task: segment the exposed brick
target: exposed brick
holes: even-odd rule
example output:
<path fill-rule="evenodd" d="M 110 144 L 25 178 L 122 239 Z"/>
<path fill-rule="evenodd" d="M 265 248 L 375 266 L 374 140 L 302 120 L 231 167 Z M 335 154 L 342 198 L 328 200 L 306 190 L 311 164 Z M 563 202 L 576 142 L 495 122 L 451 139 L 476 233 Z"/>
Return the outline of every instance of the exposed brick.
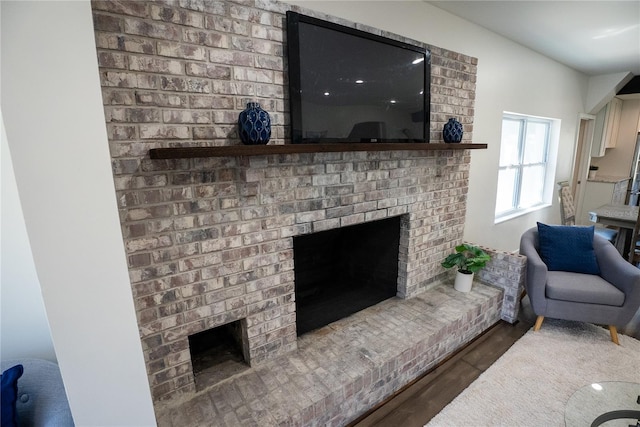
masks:
<path fill-rule="evenodd" d="M 273 21 L 271 13 L 263 10 L 255 9 L 246 7 L 242 5 L 235 4 L 231 4 L 229 10 L 229 15 L 233 18 L 244 20 L 254 23 L 269 24 Z"/>
<path fill-rule="evenodd" d="M 94 30 L 98 31 L 121 32 L 124 25 L 124 22 L 122 18 L 103 14 L 97 14 L 97 13 L 93 15 Z"/>
<path fill-rule="evenodd" d="M 155 48 L 153 43 L 148 40 L 140 38 L 121 35 L 102 33 L 96 33 L 96 44 L 98 48 L 138 53 L 151 54 L 155 54 Z"/>
<path fill-rule="evenodd" d="M 114 141 L 127 140 L 135 139 L 137 134 L 137 128 L 134 126 L 113 126 L 109 125 L 108 128 L 108 134 L 110 139 Z"/>
<path fill-rule="evenodd" d="M 108 87 L 134 88 L 149 89 L 153 89 L 157 88 L 158 84 L 157 76 L 152 76 L 133 73 L 119 72 L 113 72 L 107 71 L 105 72 L 101 72 L 100 76 L 102 85 Z"/>
<path fill-rule="evenodd" d="M 284 62 L 282 58 L 269 56 L 255 56 L 255 66 L 256 68 L 276 70 L 277 71 L 284 71 Z"/>
<path fill-rule="evenodd" d="M 150 265 L 151 261 L 151 257 L 150 254 L 146 253 L 145 254 L 141 254 L 129 256 L 128 261 L 129 259 L 129 266 L 133 268 L 145 266 Z"/>
<path fill-rule="evenodd" d="M 92 8 L 95 10 L 101 10 L 122 15 L 128 15 L 141 17 L 145 17 L 148 13 L 147 8 L 147 2 L 134 2 L 126 0 L 92 0 Z"/>
<path fill-rule="evenodd" d="M 191 108 L 198 109 L 234 109 L 234 100 L 232 97 L 212 96 L 206 96 L 192 95 L 189 97 Z"/>
<path fill-rule="evenodd" d="M 148 106 L 169 107 L 177 107 L 186 108 L 188 104 L 187 96 L 185 95 L 156 93 L 136 91 L 135 98 L 138 105 Z"/>
<path fill-rule="evenodd" d="M 215 65 L 211 64 L 202 64 L 189 62 L 186 66 L 186 71 L 187 75 L 199 77 L 207 77 L 211 79 L 231 80 L 231 67 Z"/>
<path fill-rule="evenodd" d="M 125 108 L 113 108 L 107 107 L 105 110 L 105 117 L 108 122 L 130 122 L 139 123 L 160 122 L 160 113 L 157 109 Z"/>
<path fill-rule="evenodd" d="M 125 105 L 130 106 L 135 104 L 135 98 L 134 94 L 127 90 L 123 90 L 103 89 L 102 91 L 103 101 L 104 105 Z"/>
<path fill-rule="evenodd" d="M 273 28 L 260 26 L 258 25 L 253 25 L 251 28 L 251 36 L 255 38 L 265 39 L 279 42 L 283 42 L 283 33 L 281 30 Z"/>
<path fill-rule="evenodd" d="M 272 70 L 256 69 L 234 67 L 234 79 L 244 81 L 250 81 L 262 83 L 275 83 L 275 74 Z"/>
<path fill-rule="evenodd" d="M 255 92 L 257 96 L 267 98 L 277 97 L 278 98 L 282 98 L 284 94 L 283 86 L 279 85 L 275 85 L 257 84 L 255 87 Z"/>
<path fill-rule="evenodd" d="M 129 68 L 133 71 L 139 71 L 155 73 L 174 74 L 179 75 L 184 73 L 184 67 L 181 62 L 173 60 L 161 59 L 131 55 L 129 58 Z"/>
<path fill-rule="evenodd" d="M 107 68 L 124 69 L 128 69 L 128 61 L 126 55 L 117 53 L 107 52 L 100 52 L 98 56 L 98 60 L 99 66 Z"/>
<path fill-rule="evenodd" d="M 158 55 L 172 57 L 194 60 L 198 60 L 202 61 L 207 59 L 207 52 L 204 48 L 199 46 L 175 43 L 167 42 L 158 42 L 157 47 Z"/>
<path fill-rule="evenodd" d="M 240 35 L 248 36 L 250 33 L 251 24 L 247 22 L 244 22 L 224 17 L 216 16 L 206 16 L 205 21 L 205 27 L 212 30 Z"/>
<path fill-rule="evenodd" d="M 211 49 L 209 53 L 209 60 L 213 63 L 250 67 L 259 65 L 255 63 L 256 58 L 252 53 L 233 51 L 226 49 Z M 260 67 L 263 68 L 270 68 L 268 67 Z"/>
<path fill-rule="evenodd" d="M 154 401 L 160 401 L 195 391 L 188 353 L 187 335 L 244 318 L 253 338 L 245 344 L 253 367 L 296 349 L 293 244 L 291 237 L 403 214 L 397 295 L 412 299 L 433 285 L 444 272 L 439 262 L 463 237 L 470 155 L 463 152 L 379 152 L 329 153 L 157 161 L 148 159 L 149 147 L 238 145 L 237 117 L 247 102 L 260 102 L 272 118 L 272 144 L 288 142 L 288 101 L 285 97 L 284 13 L 291 6 L 266 0 L 238 1 L 173 0 L 165 2 L 93 1 L 98 61 L 118 204 L 137 314 Z M 436 46 L 432 48 L 431 141 L 440 142 L 442 125 L 454 114 L 464 125 L 464 141 L 472 141 L 477 60 Z M 359 374 L 339 393 L 366 402 L 365 384 L 375 384 L 395 371 L 386 364 L 366 378 Z M 329 401 L 321 398 L 318 408 L 307 407 L 299 420 L 312 420 L 315 414 L 326 414 Z M 398 360 L 410 371 L 417 354 L 433 354 L 425 347 L 416 353 L 399 352 Z M 503 284 L 516 278 L 487 269 L 487 279 Z M 515 300 L 513 287 L 506 286 L 503 305 L 511 307 Z M 344 425 L 349 421 L 335 414 L 324 423 Z M 378 35 L 388 33 L 362 26 Z"/>
<path fill-rule="evenodd" d="M 233 111 L 214 111 L 213 114 L 214 122 L 220 124 L 237 124 L 239 112 Z"/>
<path fill-rule="evenodd" d="M 211 123 L 211 117 L 210 113 L 206 112 L 192 111 L 168 111 L 164 110 L 163 113 L 163 121 L 166 123 Z"/>
<path fill-rule="evenodd" d="M 237 136 L 237 124 L 232 126 L 220 126 L 198 127 L 193 127 L 193 139 L 202 139 L 206 140 L 217 139 L 223 139 Z"/>
<path fill-rule="evenodd" d="M 163 90 L 184 92 L 211 93 L 211 83 L 205 80 L 185 78 L 161 76 L 160 81 L 160 86 Z"/>
<path fill-rule="evenodd" d="M 150 15 L 152 19 L 188 26 L 202 28 L 204 25 L 204 20 L 203 15 L 196 13 L 163 6 L 155 4 L 150 4 Z"/>
<path fill-rule="evenodd" d="M 179 40 L 181 36 L 179 30 L 174 26 L 161 23 L 150 23 L 146 21 L 142 21 L 137 19 L 125 18 L 124 23 L 124 31 L 125 33 L 149 37 L 166 40 Z"/>
<path fill-rule="evenodd" d="M 188 126 L 173 126 L 151 125 L 140 126 L 140 138 L 145 139 L 187 139 L 191 137 Z"/>
<path fill-rule="evenodd" d="M 229 47 L 229 41 L 228 36 L 219 33 L 213 32 L 203 31 L 197 30 L 185 29 L 183 32 L 184 39 L 185 41 L 193 44 L 219 48 L 223 48 L 225 49 Z"/>
<path fill-rule="evenodd" d="M 207 13 L 208 14 L 221 15 L 223 16 L 227 14 L 228 7 L 228 3 L 224 1 L 218 1 L 194 0 L 179 0 L 178 2 L 181 7 L 188 9 Z"/>

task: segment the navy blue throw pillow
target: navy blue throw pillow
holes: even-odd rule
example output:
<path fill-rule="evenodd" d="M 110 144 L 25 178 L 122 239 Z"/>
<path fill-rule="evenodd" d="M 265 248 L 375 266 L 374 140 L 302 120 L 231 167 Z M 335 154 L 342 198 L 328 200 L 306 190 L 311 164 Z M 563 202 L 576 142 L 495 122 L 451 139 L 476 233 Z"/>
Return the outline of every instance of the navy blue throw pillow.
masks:
<path fill-rule="evenodd" d="M 593 247 L 594 226 L 585 227 L 577 226 L 572 226 L 548 225 L 538 222 L 539 249 L 541 258 L 550 271 L 564 271 L 596 275 L 601 273 L 599 268 Z"/>
<path fill-rule="evenodd" d="M 18 393 L 18 388 L 17 384 L 18 380 L 22 375 L 24 370 L 23 365 L 19 364 L 4 371 L 1 376 L 0 400 L 1 408 L 1 427 L 18 427 L 16 404 Z"/>

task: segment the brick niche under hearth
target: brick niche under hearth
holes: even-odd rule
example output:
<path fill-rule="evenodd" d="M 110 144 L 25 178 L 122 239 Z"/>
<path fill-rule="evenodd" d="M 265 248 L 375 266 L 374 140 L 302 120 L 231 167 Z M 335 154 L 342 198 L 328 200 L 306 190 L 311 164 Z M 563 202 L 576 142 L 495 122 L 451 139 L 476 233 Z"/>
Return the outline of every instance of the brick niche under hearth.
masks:
<path fill-rule="evenodd" d="M 149 160 L 148 149 L 161 147 L 238 145 L 236 118 L 248 101 L 258 101 L 272 116 L 274 144 L 286 143 L 288 134 L 283 22 L 286 9 L 300 9 L 269 0 L 244 2 L 176 1 L 92 1 L 106 121 L 129 271 L 152 394 L 156 402 L 196 391 L 187 336 L 239 320 L 246 326 L 249 364 L 254 365 L 296 349 L 293 236 L 402 215 L 406 232 L 400 242 L 397 296 L 405 298 L 416 296 L 445 274 L 439 263 L 463 237 L 470 156 L 468 151 L 404 151 L 297 154 L 199 159 Z M 441 126 L 453 115 L 464 124 L 464 142 L 471 142 L 477 59 L 429 45 L 432 55 L 431 98 L 431 142 L 441 142 Z M 420 43 L 358 24 L 359 29 L 412 43 Z M 309 11 L 302 12 L 346 25 L 356 25 Z"/>

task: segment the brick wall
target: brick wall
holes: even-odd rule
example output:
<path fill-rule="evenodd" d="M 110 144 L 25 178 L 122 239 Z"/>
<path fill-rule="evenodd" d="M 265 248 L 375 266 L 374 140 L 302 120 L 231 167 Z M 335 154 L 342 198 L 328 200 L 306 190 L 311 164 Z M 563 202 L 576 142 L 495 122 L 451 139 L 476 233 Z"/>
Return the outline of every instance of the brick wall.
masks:
<path fill-rule="evenodd" d="M 477 277 L 481 282 L 500 288 L 504 290 L 502 307 L 501 312 L 501 319 L 511 323 L 517 322 L 520 304 L 520 296 L 524 290 L 524 284 L 526 272 L 526 257 L 520 254 L 501 251 L 485 247 L 481 247 L 492 257 L 486 267 L 478 272 Z"/>
<path fill-rule="evenodd" d="M 284 12 L 291 6 L 266 0 L 227 2 L 183 0 L 160 2 L 122 1 L 92 1 L 100 75 L 114 176 L 131 281 L 149 379 L 154 399 L 163 400 L 195 391 L 187 335 L 237 320 L 246 321 L 251 365 L 255 365 L 296 348 L 292 236 L 403 214 L 398 295 L 406 299 L 418 294 L 445 273 L 438 263 L 462 240 L 468 184 L 469 153 L 465 151 L 324 153 L 158 161 L 149 161 L 148 150 L 157 147 L 229 145 L 239 144 L 235 120 L 248 101 L 257 101 L 272 115 L 272 143 L 286 143 L 288 132 L 285 65 L 283 39 Z M 431 141 L 440 143 L 442 126 L 450 116 L 456 116 L 465 126 L 464 141 L 471 141 L 477 59 L 428 45 L 432 52 Z M 303 13 L 349 25 L 355 24 L 296 8 Z M 408 42 L 401 37 L 358 25 L 362 29 Z"/>

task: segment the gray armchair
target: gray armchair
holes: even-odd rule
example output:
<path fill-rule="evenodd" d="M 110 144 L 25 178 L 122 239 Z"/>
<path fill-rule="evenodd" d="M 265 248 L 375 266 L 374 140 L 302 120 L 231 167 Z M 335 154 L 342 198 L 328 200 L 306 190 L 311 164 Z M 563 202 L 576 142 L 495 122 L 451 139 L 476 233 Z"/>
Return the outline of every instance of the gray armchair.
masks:
<path fill-rule="evenodd" d="M 60 371 L 57 364 L 46 360 L 36 359 L 21 359 L 19 360 L 4 360 L 0 362 L 0 368 L 3 372 L 10 367 L 20 364 L 24 366 L 24 373 L 18 380 L 18 392 L 16 406 L 19 426 L 42 427 L 73 427 L 74 423 L 70 409 Z"/>
<path fill-rule="evenodd" d="M 522 236 L 520 243 L 520 254 L 527 257 L 527 270 L 525 284 L 526 291 L 529 296 L 533 311 L 538 316 L 533 331 L 539 330 L 545 317 L 608 325 L 613 343 L 619 344 L 617 334 L 617 326 L 622 326 L 629 322 L 640 306 L 640 270 L 627 262 L 610 242 L 596 234 L 593 238 L 593 248 L 600 271 L 599 275 L 578 273 L 563 271 L 549 271 L 539 252 L 538 228 L 528 229 Z"/>

